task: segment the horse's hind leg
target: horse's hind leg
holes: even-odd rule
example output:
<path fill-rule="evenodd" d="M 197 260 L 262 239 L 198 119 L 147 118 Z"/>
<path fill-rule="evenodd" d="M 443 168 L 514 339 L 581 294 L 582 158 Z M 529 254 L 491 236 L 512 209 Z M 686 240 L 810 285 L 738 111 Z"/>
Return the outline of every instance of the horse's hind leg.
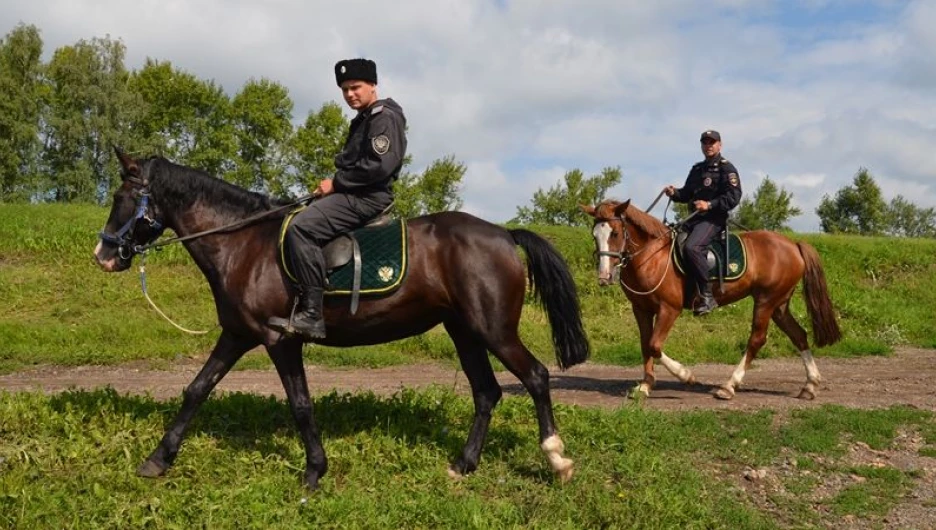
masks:
<path fill-rule="evenodd" d="M 502 391 L 493 371 L 484 342 L 460 321 L 450 320 L 444 324 L 456 347 L 460 362 L 470 384 L 475 408 L 474 420 L 462 453 L 450 467 L 449 474 L 454 478 L 474 471 L 479 464 L 481 451 L 487 435 L 493 409 L 502 396 Z"/>
<path fill-rule="evenodd" d="M 808 337 L 806 332 L 789 311 L 789 300 L 775 309 L 772 315 L 772 319 L 776 324 L 790 339 L 798 350 L 805 366 L 807 377 L 806 383 L 799 393 L 798 398 L 811 400 L 815 398 L 821 381 L 821 376 L 808 345 Z"/>
<path fill-rule="evenodd" d="M 546 367 L 533 356 L 520 340 L 515 329 L 501 340 L 489 345 L 490 350 L 504 365 L 512 373 L 519 379 L 533 399 L 538 421 L 541 447 L 555 472 L 564 483 L 573 476 L 573 461 L 563 456 L 564 444 L 557 432 L 552 407 L 549 384 L 549 373 Z"/>
<path fill-rule="evenodd" d="M 275 366 L 285 390 L 291 410 L 303 443 L 306 455 L 305 484 L 312 490 L 316 490 L 319 479 L 327 472 L 327 459 L 320 438 L 320 433 L 314 421 L 313 409 L 302 359 L 302 343 L 297 340 L 285 340 L 268 347 L 268 353 Z"/>
<path fill-rule="evenodd" d="M 144 477 L 156 477 L 162 475 L 171 465 L 178 453 L 185 430 L 200 406 L 219 382 L 242 355 L 257 345 L 257 343 L 239 338 L 223 330 L 209 358 L 195 378 L 184 390 L 182 405 L 173 422 L 166 431 L 158 446 L 138 469 L 137 474 Z"/>

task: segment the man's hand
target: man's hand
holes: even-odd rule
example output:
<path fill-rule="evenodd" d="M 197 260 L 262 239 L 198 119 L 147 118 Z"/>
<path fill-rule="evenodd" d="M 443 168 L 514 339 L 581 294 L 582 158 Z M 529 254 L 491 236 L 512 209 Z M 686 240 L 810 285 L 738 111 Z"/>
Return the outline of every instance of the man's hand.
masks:
<path fill-rule="evenodd" d="M 675 194 L 676 190 L 675 186 L 671 185 L 667 185 L 663 190 L 666 195 L 666 196 L 671 197 Z"/>
<path fill-rule="evenodd" d="M 313 192 L 313 195 L 317 197 L 323 197 L 328 195 L 334 192 L 333 179 L 324 179 L 318 185 Z"/>
<path fill-rule="evenodd" d="M 701 200 L 695 200 L 694 203 L 695 209 L 698 211 L 706 211 L 710 210 L 711 206 L 709 201 Z"/>

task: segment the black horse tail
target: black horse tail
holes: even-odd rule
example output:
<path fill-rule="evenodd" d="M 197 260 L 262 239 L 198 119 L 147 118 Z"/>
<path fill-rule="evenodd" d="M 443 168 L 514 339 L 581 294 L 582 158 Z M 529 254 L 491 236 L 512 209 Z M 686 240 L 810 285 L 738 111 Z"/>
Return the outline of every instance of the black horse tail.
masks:
<path fill-rule="evenodd" d="M 541 236 L 524 229 L 515 229 L 509 231 L 517 245 L 521 246 L 527 255 L 528 276 L 533 294 L 547 313 L 552 331 L 552 339 L 559 368 L 564 369 L 586 361 L 590 354 L 590 347 L 583 327 L 577 289 L 567 264 L 553 246 Z"/>

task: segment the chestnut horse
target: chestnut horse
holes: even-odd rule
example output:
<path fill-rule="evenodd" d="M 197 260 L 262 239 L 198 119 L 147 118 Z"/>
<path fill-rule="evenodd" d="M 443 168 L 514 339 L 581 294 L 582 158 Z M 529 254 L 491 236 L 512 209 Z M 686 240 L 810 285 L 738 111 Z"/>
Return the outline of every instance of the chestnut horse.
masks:
<path fill-rule="evenodd" d="M 355 314 L 351 314 L 347 297 L 327 296 L 324 309 L 328 337 L 320 343 L 331 346 L 378 344 L 420 334 L 441 323 L 452 338 L 460 362 L 470 384 L 475 407 L 473 422 L 464 448 L 448 470 L 455 476 L 476 470 L 493 409 L 502 395 L 488 356 L 489 351 L 522 382 L 534 401 L 542 450 L 561 481 L 572 477 L 572 461 L 563 457 L 563 444 L 555 425 L 549 386 L 549 373 L 519 339 L 518 328 L 527 287 L 526 275 L 552 326 L 552 340 L 560 369 L 586 361 L 589 353 L 573 279 L 564 260 L 546 240 L 526 230 L 508 230 L 461 212 L 444 212 L 407 221 L 408 274 L 397 291 L 383 298 L 363 298 Z M 221 334 L 207 362 L 184 392 L 181 409 L 156 448 L 138 470 L 141 476 L 154 477 L 165 473 L 177 455 L 185 429 L 210 392 L 245 352 L 263 344 L 283 383 L 306 453 L 305 483 L 314 490 L 327 469 L 327 461 L 314 418 L 303 363 L 301 339 L 282 335 L 266 326 L 271 316 L 289 317 L 295 292 L 277 262 L 277 234 L 286 212 L 284 205 L 196 170 L 171 163 L 163 158 L 131 159 L 117 149 L 123 180 L 114 195 L 111 211 L 94 254 L 99 265 L 109 273 L 128 269 L 135 253 L 145 252 L 167 227 L 176 233 L 209 283 L 215 302 Z M 529 258 L 525 268 L 515 246 L 522 246 Z"/>
<path fill-rule="evenodd" d="M 663 346 L 670 331 L 684 306 L 684 277 L 673 264 L 671 254 L 675 238 L 674 230 L 630 203 L 607 200 L 595 206 L 581 206 L 582 210 L 594 218 L 593 233 L 597 247 L 599 283 L 604 287 L 612 283 L 612 269 L 617 270 L 621 286 L 630 301 L 640 334 L 644 376 L 636 390 L 648 397 L 655 382 L 653 362 L 657 359 L 683 383 L 692 384 L 696 381 L 691 371 L 664 353 Z M 726 305 L 751 295 L 754 301 L 752 328 L 742 359 L 729 379 L 715 391 L 715 398 L 732 399 L 750 364 L 766 341 L 767 328 L 771 319 L 788 336 L 800 353 L 806 369 L 807 380 L 798 397 L 808 399 L 815 398 L 821 377 L 810 350 L 805 331 L 790 312 L 790 301 L 797 285 L 802 279 L 807 309 L 812 322 L 815 346 L 820 347 L 833 344 L 842 337 L 828 293 L 824 274 L 818 254 L 812 246 L 804 242 L 795 242 L 778 233 L 760 230 L 739 234 L 746 248 L 747 270 L 739 279 L 724 283 L 724 291 L 714 293 L 719 306 Z"/>

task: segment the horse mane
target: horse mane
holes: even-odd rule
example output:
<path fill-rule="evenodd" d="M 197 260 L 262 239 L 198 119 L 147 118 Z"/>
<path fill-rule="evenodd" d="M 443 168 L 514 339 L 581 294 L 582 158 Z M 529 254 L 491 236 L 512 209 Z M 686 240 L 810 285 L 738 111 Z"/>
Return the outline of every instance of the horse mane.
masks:
<path fill-rule="evenodd" d="M 645 212 L 631 202 L 625 210 L 625 216 L 630 223 L 651 237 L 661 237 L 665 235 L 669 232 L 669 228 L 661 221 L 653 216 Z M 612 211 L 623 202 L 612 200 L 605 200 L 596 209 L 600 211 L 604 211 L 603 207 L 607 207 L 609 211 Z"/>
<path fill-rule="evenodd" d="M 221 214 L 228 215 L 238 219 L 275 208 L 290 201 L 275 199 L 263 194 L 251 191 L 218 178 L 203 171 L 174 163 L 162 157 L 154 156 L 142 162 L 143 172 L 149 179 L 154 192 L 159 194 L 166 208 L 174 210 L 182 209 L 200 201 L 210 205 Z"/>

